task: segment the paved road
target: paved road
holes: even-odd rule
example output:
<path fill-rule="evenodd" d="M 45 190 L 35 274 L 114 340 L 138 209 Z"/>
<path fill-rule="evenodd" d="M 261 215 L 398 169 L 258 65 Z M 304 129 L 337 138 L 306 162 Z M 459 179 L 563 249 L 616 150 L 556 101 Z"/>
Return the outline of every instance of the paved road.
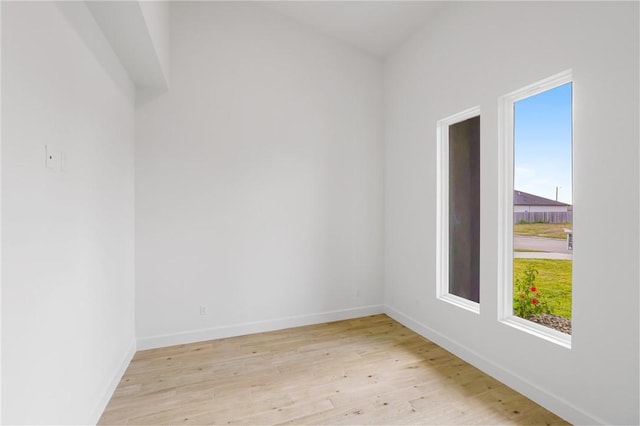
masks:
<path fill-rule="evenodd" d="M 515 235 L 514 238 L 514 249 L 527 249 L 545 252 L 545 253 L 532 252 L 528 253 L 520 253 L 516 252 L 516 257 L 541 258 L 571 258 L 572 251 L 567 249 L 567 245 L 566 240 L 537 237 L 519 236 Z M 555 256 L 551 254 L 562 254 L 566 256 Z"/>
<path fill-rule="evenodd" d="M 514 258 L 518 258 L 541 259 L 555 259 L 568 260 L 572 260 L 572 254 L 556 253 L 531 252 L 513 252 Z"/>

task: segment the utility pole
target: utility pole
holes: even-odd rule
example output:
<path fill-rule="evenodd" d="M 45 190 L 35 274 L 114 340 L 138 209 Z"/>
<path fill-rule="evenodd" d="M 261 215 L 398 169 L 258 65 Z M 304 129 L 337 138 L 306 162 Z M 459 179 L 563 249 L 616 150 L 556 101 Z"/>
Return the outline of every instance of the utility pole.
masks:
<path fill-rule="evenodd" d="M 558 192 L 560 187 L 558 186 L 556 186 L 556 193 L 555 200 L 558 201 Z"/>

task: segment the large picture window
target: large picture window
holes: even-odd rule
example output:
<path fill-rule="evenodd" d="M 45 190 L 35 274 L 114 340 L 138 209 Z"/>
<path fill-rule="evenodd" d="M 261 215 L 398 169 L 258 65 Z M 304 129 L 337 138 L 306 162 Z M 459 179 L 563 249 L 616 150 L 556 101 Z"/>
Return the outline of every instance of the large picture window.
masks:
<path fill-rule="evenodd" d="M 500 171 L 501 195 L 501 246 L 500 319 L 506 323 L 570 348 L 572 298 L 573 229 L 572 162 L 572 107 L 573 85 L 571 81 L 571 72 L 567 71 L 502 97 L 500 104 L 502 166 Z"/>

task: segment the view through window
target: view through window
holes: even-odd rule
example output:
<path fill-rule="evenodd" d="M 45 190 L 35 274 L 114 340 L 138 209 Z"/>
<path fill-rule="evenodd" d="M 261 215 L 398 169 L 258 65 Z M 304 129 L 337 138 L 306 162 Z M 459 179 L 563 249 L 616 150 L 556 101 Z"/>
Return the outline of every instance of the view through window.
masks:
<path fill-rule="evenodd" d="M 513 233 L 513 315 L 543 325 L 567 334 L 571 334 L 573 230 L 572 157 L 572 82 L 562 85 L 520 100 L 514 103 L 514 160 Z"/>

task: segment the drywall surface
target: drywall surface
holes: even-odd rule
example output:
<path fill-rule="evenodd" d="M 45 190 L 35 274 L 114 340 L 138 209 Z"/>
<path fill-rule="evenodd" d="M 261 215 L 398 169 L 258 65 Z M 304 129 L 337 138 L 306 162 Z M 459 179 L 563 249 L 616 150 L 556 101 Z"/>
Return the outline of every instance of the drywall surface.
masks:
<path fill-rule="evenodd" d="M 221 336 L 220 330 L 231 334 L 362 313 L 382 303 L 382 68 L 380 60 L 309 30 L 266 8 L 246 3 L 178 3 L 171 4 L 172 85 L 169 92 L 136 109 L 136 319 L 138 340 L 146 347 Z"/>
<path fill-rule="evenodd" d="M 88 424 L 96 422 L 122 370 L 134 350 L 134 244 L 133 188 L 134 89 L 121 68 L 119 80 L 112 77 L 117 64 L 107 71 L 84 39 L 69 22 L 68 16 L 52 2 L 2 2 L 2 250 L 2 422 L 6 424 Z M 45 146 L 55 155 L 62 153 L 62 170 L 45 168 Z M 77 12 L 92 20 L 84 3 L 77 2 Z"/>
<path fill-rule="evenodd" d="M 2 357 L 2 316 L 0 312 L 0 423 L 2 423 Z M 1 42 L 2 38 L 2 7 L 0 3 L 0 93 L 2 93 L 2 46 Z M 1 189 L 2 165 L 2 156 L 1 152 L 2 134 L 2 103 L 0 100 L 0 187 Z M 1 259 L 2 253 L 2 244 L 0 244 L 0 308 L 2 305 L 2 263 Z M 0 195 L 0 242 L 2 237 L 2 210 L 1 208 L 2 200 Z"/>
<path fill-rule="evenodd" d="M 387 311 L 495 375 L 574 423 L 638 424 L 639 295 L 638 256 L 638 171 L 639 63 L 638 3 L 587 2 L 563 3 L 472 3 L 454 3 L 434 21 L 394 53 L 385 64 L 386 141 L 385 148 L 385 301 Z M 574 77 L 574 229 L 575 233 L 572 349 L 567 349 L 497 322 L 498 238 L 498 97 L 570 68 Z M 436 120 L 478 105 L 481 109 L 481 303 L 479 316 L 436 299 Z"/>
<path fill-rule="evenodd" d="M 127 71 L 129 76 L 136 86 L 137 94 L 136 103 L 142 103 L 168 89 L 169 70 L 167 43 L 168 45 L 168 4 L 164 2 L 112 1 L 89 1 L 85 3 L 124 67 Z"/>
<path fill-rule="evenodd" d="M 170 6 L 169 1 L 138 1 L 149 35 L 157 56 L 163 73 L 168 86 L 170 81 Z"/>

